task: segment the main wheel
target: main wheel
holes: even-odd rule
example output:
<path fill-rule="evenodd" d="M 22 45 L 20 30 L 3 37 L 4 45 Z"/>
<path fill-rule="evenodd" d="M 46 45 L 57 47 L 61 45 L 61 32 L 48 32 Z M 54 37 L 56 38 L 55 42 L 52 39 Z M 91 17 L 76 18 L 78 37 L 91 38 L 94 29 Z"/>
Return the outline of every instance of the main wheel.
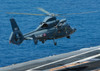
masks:
<path fill-rule="evenodd" d="M 43 45 L 45 42 L 46 41 L 42 41 Z"/>
<path fill-rule="evenodd" d="M 39 40 L 34 40 L 34 44 L 37 45 L 38 41 Z"/>
<path fill-rule="evenodd" d="M 57 45 L 56 41 L 55 43 L 54 41 L 54 45 Z"/>
<path fill-rule="evenodd" d="M 67 36 L 68 39 L 70 39 L 70 36 Z"/>

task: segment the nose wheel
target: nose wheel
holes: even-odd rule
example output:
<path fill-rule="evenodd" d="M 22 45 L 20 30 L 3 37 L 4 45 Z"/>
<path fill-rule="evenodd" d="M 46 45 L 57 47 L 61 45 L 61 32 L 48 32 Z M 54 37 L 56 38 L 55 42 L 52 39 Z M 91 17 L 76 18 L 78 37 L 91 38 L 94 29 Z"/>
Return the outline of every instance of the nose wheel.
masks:
<path fill-rule="evenodd" d="M 54 43 L 55 47 L 57 44 L 55 41 Z"/>
<path fill-rule="evenodd" d="M 57 45 L 57 42 L 55 42 L 55 38 L 53 41 L 55 46 Z"/>

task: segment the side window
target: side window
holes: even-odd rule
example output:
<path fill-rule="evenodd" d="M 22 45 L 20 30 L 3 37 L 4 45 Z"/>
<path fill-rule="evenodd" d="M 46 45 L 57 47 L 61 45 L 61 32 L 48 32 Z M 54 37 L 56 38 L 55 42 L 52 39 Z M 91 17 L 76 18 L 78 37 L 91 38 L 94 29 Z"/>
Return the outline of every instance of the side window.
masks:
<path fill-rule="evenodd" d="M 48 24 L 44 24 L 43 23 L 42 28 L 44 28 L 48 27 Z"/>

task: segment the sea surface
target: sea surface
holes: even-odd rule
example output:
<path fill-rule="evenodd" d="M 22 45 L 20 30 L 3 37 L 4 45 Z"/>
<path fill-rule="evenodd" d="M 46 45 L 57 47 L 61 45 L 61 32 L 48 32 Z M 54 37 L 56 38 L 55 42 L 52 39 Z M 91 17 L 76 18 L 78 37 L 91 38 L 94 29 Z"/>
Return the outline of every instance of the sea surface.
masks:
<path fill-rule="evenodd" d="M 64 53 L 65 53 L 77 50 L 84 48 L 87 48 L 100 45 L 100 0 L 0 0 L 0 67 L 2 67 L 10 65 L 24 62 L 41 58 L 59 54 Z M 41 7 L 52 13 L 58 14 L 71 13 L 89 12 L 94 11 L 99 11 L 95 13 L 80 14 L 72 15 L 67 15 L 62 17 L 58 17 L 56 18 L 61 19 L 66 18 L 68 23 L 74 28 L 78 29 L 77 30 L 74 34 L 71 35 L 71 39 L 63 38 L 55 40 L 58 42 L 57 46 L 54 46 L 53 41 L 51 40 L 46 41 L 44 45 L 40 42 L 39 41 L 38 45 L 34 45 L 33 41 L 31 40 L 25 41 L 20 45 L 19 46 L 17 45 L 9 44 L 9 37 L 12 31 L 9 19 L 11 18 L 15 18 L 23 34 L 24 34 L 33 30 L 37 27 L 39 26 L 40 22 L 42 22 L 45 17 L 46 16 L 38 16 L 20 15 L 8 14 L 5 12 L 12 12 L 25 13 L 29 13 L 44 14 L 44 13 L 38 10 L 37 7 Z"/>

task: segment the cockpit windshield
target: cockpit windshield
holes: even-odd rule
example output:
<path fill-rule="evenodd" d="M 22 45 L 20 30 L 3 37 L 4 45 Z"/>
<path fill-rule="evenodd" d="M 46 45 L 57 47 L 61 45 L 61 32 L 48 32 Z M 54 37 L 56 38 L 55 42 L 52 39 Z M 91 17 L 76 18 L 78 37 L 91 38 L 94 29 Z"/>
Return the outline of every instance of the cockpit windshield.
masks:
<path fill-rule="evenodd" d="M 56 17 L 46 17 L 43 22 L 47 22 L 56 20 Z"/>
<path fill-rule="evenodd" d="M 54 17 L 50 18 L 45 22 L 53 21 L 57 19 Z"/>

